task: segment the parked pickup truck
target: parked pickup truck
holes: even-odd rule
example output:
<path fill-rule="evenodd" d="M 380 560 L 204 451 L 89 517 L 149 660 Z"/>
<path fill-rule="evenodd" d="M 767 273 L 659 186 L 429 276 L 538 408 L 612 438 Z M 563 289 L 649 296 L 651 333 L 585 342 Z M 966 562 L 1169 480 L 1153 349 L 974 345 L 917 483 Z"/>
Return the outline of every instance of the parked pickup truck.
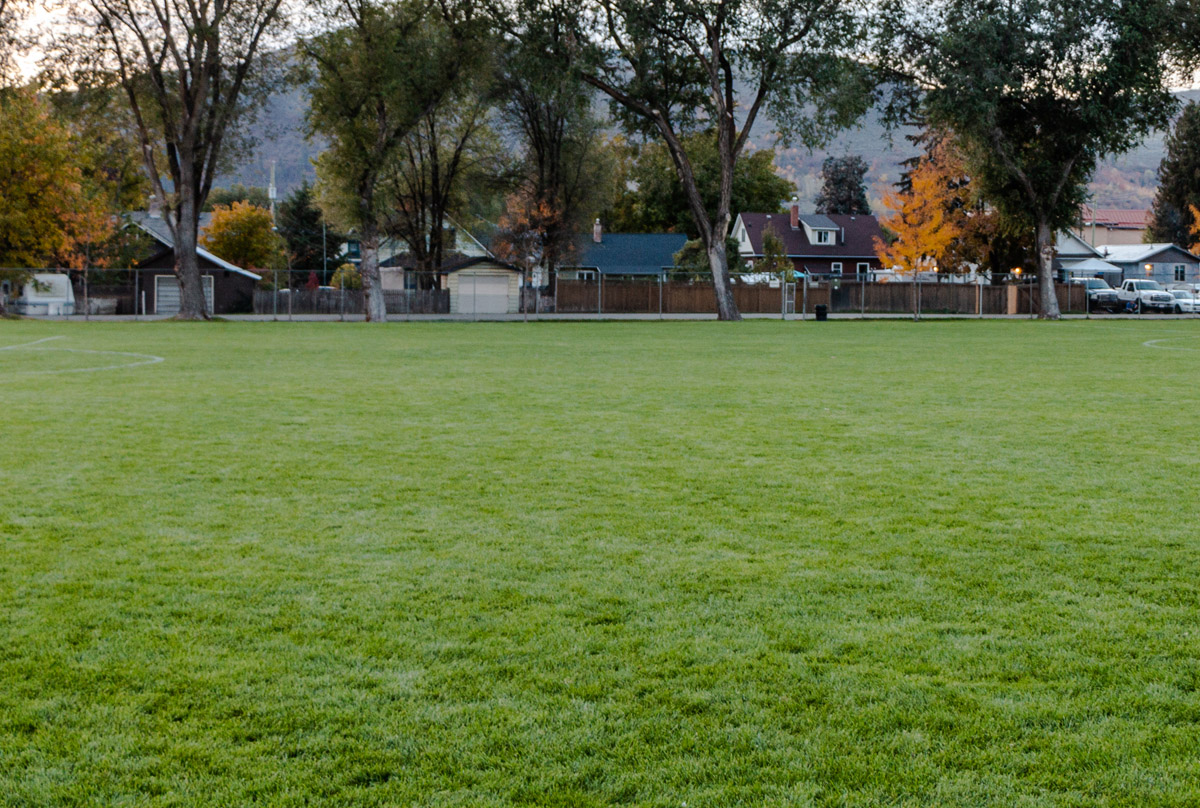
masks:
<path fill-rule="evenodd" d="M 1124 306 L 1138 312 L 1150 310 L 1169 312 L 1175 311 L 1175 297 L 1155 281 L 1147 280 L 1126 279 L 1118 289 L 1118 298 Z"/>
<path fill-rule="evenodd" d="M 1119 311 L 1123 305 L 1119 300 L 1117 291 L 1110 287 L 1106 281 L 1100 278 L 1087 278 L 1079 277 L 1070 279 L 1071 283 L 1083 286 L 1086 290 L 1089 310 L 1095 311 L 1100 310 L 1106 310 L 1112 312 Z"/>

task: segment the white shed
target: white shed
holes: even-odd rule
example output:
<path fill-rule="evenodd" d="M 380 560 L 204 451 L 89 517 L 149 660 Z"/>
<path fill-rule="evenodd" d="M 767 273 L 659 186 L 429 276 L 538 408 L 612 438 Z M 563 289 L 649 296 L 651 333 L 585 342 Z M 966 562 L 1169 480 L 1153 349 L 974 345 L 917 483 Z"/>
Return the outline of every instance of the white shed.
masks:
<path fill-rule="evenodd" d="M 443 270 L 446 275 L 450 299 L 450 312 L 460 314 L 496 314 L 517 313 L 520 309 L 520 295 L 521 271 L 514 266 L 488 258 L 479 257 L 468 260 L 461 264 Z"/>
<path fill-rule="evenodd" d="M 64 316 L 73 315 L 75 310 L 75 298 L 69 275 L 57 273 L 35 273 L 32 280 L 24 285 L 21 296 L 14 301 L 14 309 L 18 314 L 36 316 Z"/>

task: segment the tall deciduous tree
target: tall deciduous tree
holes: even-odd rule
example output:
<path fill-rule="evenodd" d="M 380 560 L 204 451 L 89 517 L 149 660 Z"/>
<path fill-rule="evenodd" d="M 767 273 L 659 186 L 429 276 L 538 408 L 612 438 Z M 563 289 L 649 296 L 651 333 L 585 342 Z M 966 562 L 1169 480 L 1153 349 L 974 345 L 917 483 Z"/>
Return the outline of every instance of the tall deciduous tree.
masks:
<path fill-rule="evenodd" d="M 1168 66 L 1163 54 L 1176 13 L 1172 0 L 921 0 L 891 0 L 880 17 L 890 53 L 901 54 L 902 67 L 924 91 L 924 108 L 932 122 L 955 131 L 980 194 L 1009 221 L 1021 223 L 1035 232 L 1043 317 L 1059 317 L 1052 274 L 1055 231 L 1073 224 L 1098 159 L 1130 149 L 1151 129 L 1164 125 L 1175 103 L 1168 89 Z"/>
<path fill-rule="evenodd" d="M 607 95 L 629 129 L 654 136 L 664 142 L 684 190 L 710 269 L 720 319 L 741 319 L 730 288 L 726 238 L 731 224 L 734 171 L 761 113 L 769 108 L 781 137 L 815 145 L 858 118 L 868 105 L 871 83 L 860 63 L 848 57 L 861 40 L 862 25 L 849 2 L 837 0 L 546 0 L 542 5 L 576 10 L 577 27 L 563 30 L 559 46 L 573 56 L 573 66 L 587 82 Z M 685 135 L 709 130 L 719 159 L 715 206 L 706 203 Z"/>
<path fill-rule="evenodd" d="M 823 162 L 821 173 L 823 184 L 815 203 L 815 212 L 826 214 L 870 214 L 871 210 L 866 195 L 865 176 L 869 166 L 860 155 L 847 155 L 842 157 L 827 157 Z"/>
<path fill-rule="evenodd" d="M 1146 234 L 1148 241 L 1173 243 L 1187 247 L 1191 242 L 1191 227 L 1197 222 L 1191 211 L 1193 206 L 1200 205 L 1200 106 L 1193 102 L 1185 106 L 1166 142 L 1166 152 L 1158 170 L 1159 185 L 1152 206 L 1152 220 Z"/>
<path fill-rule="evenodd" d="M 508 214 L 538 229 L 542 267 L 555 270 L 574 249 L 575 238 L 610 201 L 615 188 L 611 148 L 605 136 L 605 123 L 594 113 L 595 90 L 584 84 L 576 72 L 562 69 L 553 52 L 558 37 L 573 26 L 579 9 L 558 4 L 549 5 L 543 18 L 541 0 L 523 0 L 510 4 L 496 19 L 506 37 L 497 91 L 504 126 L 524 146 L 518 174 L 518 193 L 510 197 Z"/>
<path fill-rule="evenodd" d="M 280 0 L 69 0 L 75 30 L 60 39 L 58 46 L 79 71 L 92 75 L 95 68 L 114 73 L 126 95 L 140 140 L 142 158 L 156 195 L 168 205 L 165 218 L 173 234 L 180 291 L 180 318 L 208 318 L 197 259 L 198 217 L 239 128 L 251 119 L 255 93 L 269 74 L 264 55 L 268 37 L 283 24 Z"/>
<path fill-rule="evenodd" d="M 25 282 L 30 271 L 52 263 L 77 269 L 89 265 L 89 245 L 105 242 L 111 236 L 115 221 L 104 199 L 88 181 L 79 157 L 83 147 L 64 124 L 54 118 L 52 107 L 31 88 L 17 88 L 0 91 L 0 274 L 16 287 Z"/>
<path fill-rule="evenodd" d="M 385 167 L 381 190 L 386 203 L 384 228 L 387 235 L 405 243 L 424 284 L 435 281 L 434 272 L 443 265 L 445 254 L 455 246 L 447 242 L 447 217 L 463 207 L 470 185 L 485 186 L 502 172 L 504 149 L 488 123 L 493 111 L 483 76 L 463 76 L 456 88 L 440 103 L 426 112 Z"/>
<path fill-rule="evenodd" d="M 615 232 L 683 232 L 694 238 L 700 237 L 684 185 L 680 180 L 669 151 L 664 145 L 653 142 L 641 147 L 633 158 L 628 177 L 634 187 L 619 190 L 605 224 Z M 773 149 L 761 149 L 742 155 L 734 166 L 730 196 L 731 211 L 775 212 L 795 192 L 792 183 L 775 172 Z M 706 210 L 715 211 L 719 204 L 721 164 L 716 139 L 711 132 L 701 132 L 681 138 L 690 158 L 693 175 Z"/>
<path fill-rule="evenodd" d="M 955 159 L 943 149 L 936 152 L 931 159 L 922 160 L 908 176 L 910 187 L 908 193 L 888 191 L 884 195 L 884 205 L 890 211 L 880 223 L 896 236 L 890 243 L 875 239 L 875 252 L 885 267 L 896 267 L 900 272 L 911 273 L 937 266 L 961 231 L 962 209 L 955 204 L 954 190 L 946 180 L 947 174 L 957 175 L 962 173 L 951 163 Z"/>
<path fill-rule="evenodd" d="M 384 181 L 407 137 L 454 88 L 460 76 L 482 59 L 481 49 L 470 45 L 479 28 L 469 3 L 433 2 L 426 0 L 330 0 L 324 9 L 330 30 L 306 41 L 302 47 L 314 67 L 309 126 L 329 141 L 329 147 L 318 160 L 318 198 L 329 217 L 347 231 L 353 229 L 360 244 L 365 313 L 369 321 L 382 322 L 387 318 L 380 278 L 378 250 L 390 209 Z"/>

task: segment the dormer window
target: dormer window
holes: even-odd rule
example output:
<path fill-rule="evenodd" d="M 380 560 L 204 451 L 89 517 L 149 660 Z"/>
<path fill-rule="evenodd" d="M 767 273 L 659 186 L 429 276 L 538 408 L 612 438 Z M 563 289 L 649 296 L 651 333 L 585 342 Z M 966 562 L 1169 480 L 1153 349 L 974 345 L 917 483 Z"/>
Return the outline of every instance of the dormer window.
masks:
<path fill-rule="evenodd" d="M 814 230 L 815 238 L 815 243 L 824 245 L 832 243 L 832 232 L 827 230 Z"/>

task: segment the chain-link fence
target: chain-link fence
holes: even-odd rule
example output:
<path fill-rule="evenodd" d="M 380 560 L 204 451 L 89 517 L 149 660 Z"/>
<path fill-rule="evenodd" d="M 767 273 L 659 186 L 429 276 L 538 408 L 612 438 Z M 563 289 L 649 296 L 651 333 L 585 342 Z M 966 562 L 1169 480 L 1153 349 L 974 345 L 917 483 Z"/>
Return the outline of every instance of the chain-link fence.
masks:
<path fill-rule="evenodd" d="M 382 294 L 388 315 L 467 317 L 566 315 L 631 316 L 714 314 L 717 308 L 710 278 L 666 273 L 642 277 L 551 275 L 543 286 L 531 286 L 523 273 L 492 261 L 450 272 L 382 270 Z M 738 308 L 744 314 L 805 318 L 819 314 L 872 316 L 941 314 L 965 316 L 1014 315 L 1038 316 L 1042 303 L 1035 277 L 997 284 L 956 282 L 952 280 L 868 282 L 799 275 L 795 280 L 758 273 L 732 276 L 731 289 Z M 12 311 L 33 316 L 168 316 L 179 311 L 180 286 L 170 267 L 105 270 L 0 270 L 0 293 Z M 216 267 L 201 269 L 206 303 L 213 314 L 252 314 L 280 319 L 307 316 L 346 319 L 361 318 L 365 310 L 365 295 L 357 276 L 326 275 L 304 270 L 272 270 L 250 273 Z M 1071 315 L 1125 310 L 1109 301 L 1097 307 L 1082 283 L 1055 284 L 1060 310 Z M 1175 313 L 1200 314 L 1200 301 L 1180 299 Z"/>

